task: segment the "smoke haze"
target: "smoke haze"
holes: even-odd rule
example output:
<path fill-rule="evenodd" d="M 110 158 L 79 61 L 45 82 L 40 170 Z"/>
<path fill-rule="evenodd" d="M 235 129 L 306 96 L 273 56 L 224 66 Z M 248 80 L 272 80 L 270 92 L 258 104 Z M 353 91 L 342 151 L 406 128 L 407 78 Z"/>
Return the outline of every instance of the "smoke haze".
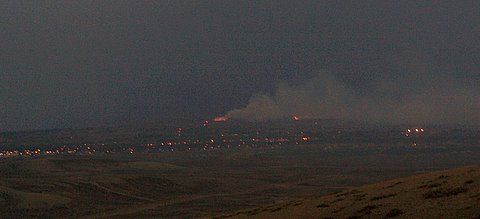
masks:
<path fill-rule="evenodd" d="M 289 118 L 293 115 L 298 115 L 302 118 L 321 119 L 337 119 L 369 123 L 397 124 L 401 123 L 426 124 L 474 124 L 480 122 L 480 90 L 473 84 L 450 77 L 434 76 L 426 76 L 410 74 L 403 75 L 403 79 L 395 78 L 386 78 L 374 80 L 368 92 L 359 91 L 348 84 L 326 73 L 320 73 L 316 77 L 301 85 L 290 85 L 283 83 L 278 85 L 274 94 L 258 94 L 252 97 L 246 108 L 233 110 L 227 113 L 228 118 L 251 120 L 257 121 L 282 119 Z"/>
<path fill-rule="evenodd" d="M 224 114 L 233 109 L 239 109 L 228 113 L 230 117 L 256 120 L 291 118 L 292 114 L 298 114 L 304 118 L 335 118 L 369 122 L 459 123 L 468 124 L 479 122 L 480 48 L 480 1 L 332 1 L 320 0 L 232 1 L 142 1 L 120 0 L 85 1 L 49 1 L 12 0 L 0 2 L 0 132 L 8 131 L 139 125 L 175 120 L 202 120 Z"/>

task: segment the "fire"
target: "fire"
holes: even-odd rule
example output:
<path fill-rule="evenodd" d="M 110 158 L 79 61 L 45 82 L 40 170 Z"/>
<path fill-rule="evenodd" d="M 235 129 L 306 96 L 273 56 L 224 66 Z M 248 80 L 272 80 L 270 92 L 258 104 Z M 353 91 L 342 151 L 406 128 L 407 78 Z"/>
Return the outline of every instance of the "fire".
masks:
<path fill-rule="evenodd" d="M 295 115 L 293 115 L 292 119 L 295 121 L 299 121 L 300 120 L 299 116 Z"/>
<path fill-rule="evenodd" d="M 228 117 L 224 116 L 220 116 L 215 118 L 212 120 L 215 122 L 224 122 L 228 120 Z"/>

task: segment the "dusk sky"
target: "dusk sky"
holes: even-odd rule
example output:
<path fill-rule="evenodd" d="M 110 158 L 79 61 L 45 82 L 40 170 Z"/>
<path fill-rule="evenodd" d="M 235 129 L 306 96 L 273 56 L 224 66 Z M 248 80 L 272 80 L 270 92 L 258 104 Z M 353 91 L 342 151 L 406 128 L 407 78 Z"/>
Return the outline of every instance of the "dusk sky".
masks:
<path fill-rule="evenodd" d="M 48 1 L 26 0 L 3 0 L 0 4 L 0 131 L 57 128 L 73 128 L 143 123 L 173 118 L 200 119 L 228 114 L 234 117 L 279 118 L 295 112 L 311 118 L 343 118 L 377 122 L 419 121 L 426 123 L 473 123 L 480 121 L 480 1 L 435 1 L 429 2 L 405 1 L 282 1 L 194 1 L 70 0 Z M 269 111 L 273 114 L 257 114 Z"/>

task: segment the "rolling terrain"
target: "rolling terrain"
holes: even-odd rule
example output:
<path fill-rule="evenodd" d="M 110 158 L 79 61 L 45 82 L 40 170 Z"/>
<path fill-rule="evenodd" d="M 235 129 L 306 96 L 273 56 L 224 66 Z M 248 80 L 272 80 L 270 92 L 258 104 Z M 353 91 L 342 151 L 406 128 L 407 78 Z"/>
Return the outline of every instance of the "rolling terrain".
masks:
<path fill-rule="evenodd" d="M 301 200 L 310 200 L 365 185 L 417 174 L 477 164 L 480 162 L 480 151 L 476 148 L 453 147 L 433 150 L 428 149 L 404 148 L 393 149 L 367 148 L 333 149 L 320 144 L 297 146 L 250 148 L 230 150 L 183 152 L 174 152 L 151 154 L 115 154 L 99 156 L 65 156 L 0 159 L 0 216 L 8 218 L 14 217 L 73 218 L 109 218 L 113 217 L 136 218 L 167 217 L 171 218 L 200 217 L 212 217 L 226 215 L 246 209 L 264 209 L 260 206 L 281 206 Z M 311 207 L 313 213 L 330 212 L 349 204 L 349 200 L 359 193 L 338 197 L 332 196 L 324 201 L 303 202 L 299 207 Z M 369 210 L 374 213 L 384 208 L 374 202 L 339 212 L 338 215 L 349 216 L 369 205 L 376 206 Z M 468 180 L 459 181 L 457 186 L 446 186 L 445 189 L 466 188 L 469 195 L 478 184 L 479 179 L 473 178 L 473 184 L 463 184 Z M 390 189 L 382 193 L 365 193 L 364 199 L 368 201 L 377 196 L 390 195 Z M 409 183 L 405 182 L 394 188 L 413 188 Z M 431 189 L 420 189 L 419 197 Z M 401 206 L 393 208 L 398 208 L 408 215 L 408 210 Z M 421 179 L 413 187 L 423 186 Z M 323 204 L 331 206 L 326 208 L 315 207 Z M 403 197 L 402 193 L 397 192 L 395 197 Z M 431 183 L 442 183 L 443 178 Z M 387 201 L 394 197 L 388 197 L 380 201 Z M 250 216 L 248 212 L 237 215 Z M 334 203 L 330 203 L 337 199 L 344 199 Z M 430 185 L 425 178 L 425 185 Z M 441 198 L 432 200 L 445 200 Z"/>
<path fill-rule="evenodd" d="M 226 215 L 222 217 L 243 218 L 357 218 L 391 218 L 395 217 L 416 218 L 480 218 L 480 166 L 471 166 L 462 168 L 430 173 L 392 180 L 370 185 L 355 188 L 314 199 L 291 202 L 279 205 L 274 205 L 242 211 L 230 215 Z"/>

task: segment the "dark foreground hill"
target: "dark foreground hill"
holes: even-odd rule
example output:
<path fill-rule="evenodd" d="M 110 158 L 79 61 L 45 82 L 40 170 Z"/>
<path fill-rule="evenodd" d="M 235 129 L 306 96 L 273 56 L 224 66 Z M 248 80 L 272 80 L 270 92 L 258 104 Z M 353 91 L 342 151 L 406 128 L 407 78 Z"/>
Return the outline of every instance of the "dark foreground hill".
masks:
<path fill-rule="evenodd" d="M 380 147 L 335 148 L 313 144 L 278 147 L 268 147 L 181 152 L 118 154 L 82 156 L 70 156 L 54 155 L 47 157 L 27 158 L 23 157 L 0 159 L 0 218 L 189 218 L 208 217 L 230 214 L 247 209 L 256 210 L 242 212 L 240 216 L 256 215 L 263 211 L 272 212 L 272 217 L 292 201 L 312 199 L 362 186 L 416 174 L 480 164 L 480 152 L 478 147 L 419 148 L 387 149 Z M 382 204 L 382 202 L 410 196 L 423 202 L 413 203 L 413 207 L 439 200 L 449 210 L 449 198 L 468 197 L 468 202 L 455 209 L 462 213 L 475 216 L 478 211 L 478 182 L 478 172 L 466 172 L 465 179 L 459 179 L 457 184 L 442 184 L 457 177 L 426 180 L 425 185 L 420 180 L 415 186 L 403 181 L 391 189 L 403 189 L 393 194 L 393 190 L 362 192 L 352 191 L 356 194 L 335 195 L 316 201 L 298 203 L 299 212 L 317 217 L 338 216 L 385 215 L 393 209 L 393 214 L 409 215 L 411 207 Z M 431 191 L 432 198 L 423 198 L 424 194 Z M 414 189 L 415 193 L 402 193 Z M 260 206 L 274 206 L 264 209 Z"/>
<path fill-rule="evenodd" d="M 364 186 L 310 200 L 299 201 L 242 211 L 231 215 L 224 215 L 224 217 L 288 218 L 391 218 L 395 217 L 408 218 L 480 218 L 480 166 L 471 166 L 462 168 L 430 173 L 392 180 L 376 184 Z"/>

